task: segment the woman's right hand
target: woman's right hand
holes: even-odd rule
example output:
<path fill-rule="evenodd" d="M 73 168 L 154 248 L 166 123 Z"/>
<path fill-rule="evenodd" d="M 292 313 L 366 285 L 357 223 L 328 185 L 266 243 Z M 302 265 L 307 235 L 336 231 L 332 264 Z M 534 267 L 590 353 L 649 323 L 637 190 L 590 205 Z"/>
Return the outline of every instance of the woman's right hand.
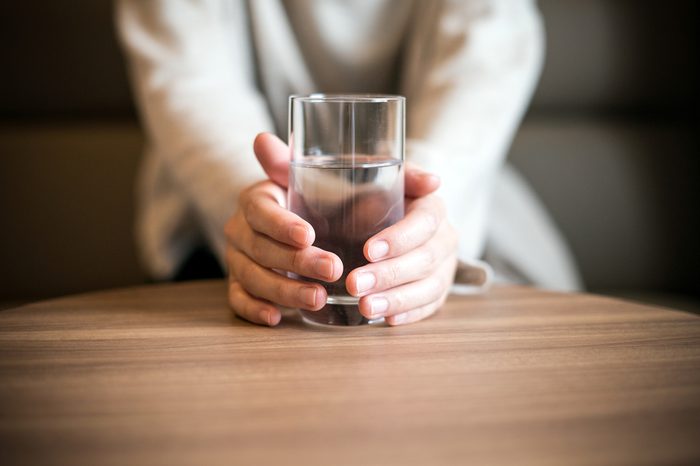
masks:
<path fill-rule="evenodd" d="M 281 314 L 278 306 L 315 310 L 321 309 L 326 304 L 327 292 L 321 284 L 288 278 L 284 272 L 292 272 L 301 276 L 332 282 L 341 278 L 343 266 L 341 260 L 334 254 L 313 246 L 315 234 L 311 224 L 286 209 L 286 177 L 284 173 L 274 173 L 274 170 L 284 170 L 288 164 L 287 146 L 268 135 L 256 139 L 255 147 L 256 155 L 272 179 L 256 183 L 241 192 L 238 205 L 239 209 L 227 222 L 225 232 L 227 240 L 226 259 L 228 270 L 228 296 L 229 304 L 238 316 L 254 323 L 273 326 L 280 322 Z"/>

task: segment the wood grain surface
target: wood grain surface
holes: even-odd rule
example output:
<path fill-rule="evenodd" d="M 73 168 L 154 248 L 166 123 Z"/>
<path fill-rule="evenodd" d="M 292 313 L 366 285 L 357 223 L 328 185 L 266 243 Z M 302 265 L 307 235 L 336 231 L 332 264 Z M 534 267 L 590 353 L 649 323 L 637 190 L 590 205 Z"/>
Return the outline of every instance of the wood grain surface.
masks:
<path fill-rule="evenodd" d="M 287 312 L 281 326 L 272 329 L 251 325 L 232 316 L 225 303 L 225 284 L 217 281 L 152 286 L 67 297 L 0 312 L 0 464 L 168 465 L 173 464 L 435 465 L 446 464 L 700 464 L 700 318 L 690 314 L 590 295 L 549 293 L 521 287 L 497 288 L 484 297 L 452 297 L 438 316 L 410 326 L 329 329 L 304 325 L 294 311 Z"/>

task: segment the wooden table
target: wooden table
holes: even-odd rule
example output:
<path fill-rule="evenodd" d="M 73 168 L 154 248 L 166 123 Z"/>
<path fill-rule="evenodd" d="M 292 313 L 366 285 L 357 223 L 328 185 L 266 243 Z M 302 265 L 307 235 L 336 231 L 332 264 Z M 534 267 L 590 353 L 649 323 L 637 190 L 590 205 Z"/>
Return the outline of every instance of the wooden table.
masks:
<path fill-rule="evenodd" d="M 392 465 L 489 464 L 672 464 L 700 462 L 700 318 L 690 314 L 595 296 L 548 293 L 521 287 L 497 288 L 485 297 L 453 297 L 436 317 L 411 326 L 326 329 L 304 325 L 295 313 L 288 313 L 280 326 L 270 330 L 234 318 L 225 303 L 223 282 L 214 281 L 144 287 L 73 296 L 0 312 L 0 464 L 217 464 Z"/>

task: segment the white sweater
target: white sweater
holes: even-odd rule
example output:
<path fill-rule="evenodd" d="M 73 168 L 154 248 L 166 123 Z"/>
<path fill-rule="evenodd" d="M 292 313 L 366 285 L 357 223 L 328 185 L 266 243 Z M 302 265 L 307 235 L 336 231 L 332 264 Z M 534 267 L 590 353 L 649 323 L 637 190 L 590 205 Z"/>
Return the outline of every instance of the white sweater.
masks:
<path fill-rule="evenodd" d="M 449 220 L 460 231 L 459 258 L 465 264 L 482 256 L 486 245 L 499 270 L 519 280 L 557 289 L 578 288 L 578 276 L 563 242 L 529 189 L 511 169 L 503 170 L 505 155 L 535 86 L 543 57 L 543 34 L 540 19 L 532 0 L 415 1 L 405 0 L 197 0 L 119 0 L 117 10 L 118 29 L 130 62 L 133 84 L 149 140 L 139 185 L 138 237 L 147 266 L 156 278 L 169 278 L 197 242 L 206 241 L 221 260 L 225 245 L 223 225 L 236 208 L 237 193 L 244 187 L 264 177 L 251 149 L 255 134 L 272 130 L 285 138 L 288 95 L 323 92 L 403 94 L 407 99 L 407 159 L 442 177 L 441 194 L 447 203 Z"/>

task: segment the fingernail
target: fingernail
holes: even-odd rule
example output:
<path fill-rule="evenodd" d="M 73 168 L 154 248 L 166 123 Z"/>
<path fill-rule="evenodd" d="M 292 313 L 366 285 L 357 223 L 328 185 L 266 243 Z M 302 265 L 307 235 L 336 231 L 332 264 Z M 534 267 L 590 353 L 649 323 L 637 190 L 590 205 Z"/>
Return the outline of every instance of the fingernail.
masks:
<path fill-rule="evenodd" d="M 259 312 L 259 319 L 267 325 L 271 325 L 271 316 L 269 311 L 267 310 L 263 310 Z"/>
<path fill-rule="evenodd" d="M 360 294 L 371 289 L 376 283 L 376 279 L 373 273 L 369 272 L 362 272 L 357 275 L 356 280 L 356 285 L 358 294 Z"/>
<path fill-rule="evenodd" d="M 372 243 L 369 248 L 368 252 L 371 260 L 376 260 L 381 258 L 387 255 L 389 251 L 389 246 L 387 241 L 383 240 L 379 240 Z"/>
<path fill-rule="evenodd" d="M 306 228 L 300 225 L 293 225 L 290 230 L 290 237 L 297 243 L 303 245 L 307 245 L 308 236 L 308 232 Z"/>
<path fill-rule="evenodd" d="M 372 318 L 383 316 L 389 307 L 389 303 L 387 299 L 382 297 L 373 298 L 370 302 L 370 310 Z"/>
<path fill-rule="evenodd" d="M 407 313 L 403 313 L 393 316 L 393 317 L 392 321 L 394 325 L 398 325 L 402 324 L 406 322 L 408 317 Z"/>
<path fill-rule="evenodd" d="M 314 266 L 314 270 L 317 275 L 328 278 L 332 278 L 334 269 L 333 260 L 329 258 L 318 258 Z"/>
<path fill-rule="evenodd" d="M 311 307 L 315 307 L 316 301 L 317 287 L 306 286 L 308 287 L 302 287 L 299 295 L 303 303 L 304 303 Z"/>

